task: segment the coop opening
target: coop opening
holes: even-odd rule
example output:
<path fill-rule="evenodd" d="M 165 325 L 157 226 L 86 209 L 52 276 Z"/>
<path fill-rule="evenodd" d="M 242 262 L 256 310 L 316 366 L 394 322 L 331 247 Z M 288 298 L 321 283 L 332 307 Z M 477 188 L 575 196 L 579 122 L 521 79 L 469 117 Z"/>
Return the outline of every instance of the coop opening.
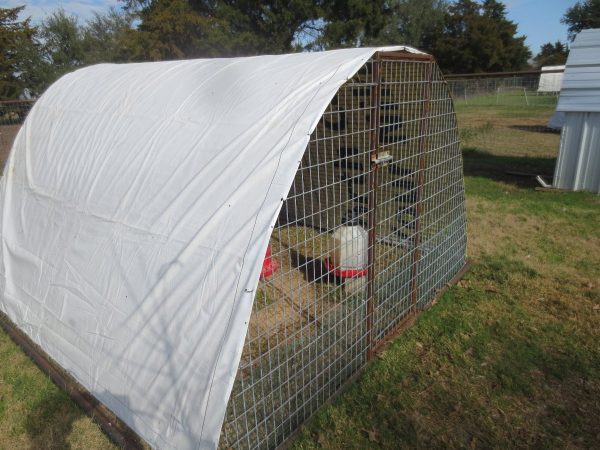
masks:
<path fill-rule="evenodd" d="M 271 236 L 256 295 L 240 365 L 229 403 L 220 441 L 220 448 L 275 448 L 292 435 L 295 430 L 367 363 L 373 354 L 410 317 L 428 306 L 438 291 L 464 266 L 466 245 L 463 174 L 456 120 L 451 99 L 439 68 L 428 55 L 381 51 L 365 64 L 334 96 L 313 132 Z"/>

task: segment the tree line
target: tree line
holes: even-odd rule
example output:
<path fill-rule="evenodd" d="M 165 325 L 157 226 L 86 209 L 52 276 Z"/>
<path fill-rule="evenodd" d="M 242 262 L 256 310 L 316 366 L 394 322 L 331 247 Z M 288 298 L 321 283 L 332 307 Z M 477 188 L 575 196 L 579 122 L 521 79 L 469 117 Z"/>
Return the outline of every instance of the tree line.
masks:
<path fill-rule="evenodd" d="M 357 0 L 121 0 L 121 8 L 98 13 L 84 23 L 59 8 L 37 25 L 33 25 L 30 18 L 21 19 L 25 7 L 0 8 L 0 99 L 18 98 L 25 92 L 35 96 L 62 75 L 79 67 L 104 62 L 129 62 L 211 57 L 225 57 L 321 50 L 347 47 L 407 44 L 432 53 L 445 73 L 463 73 L 519 70 L 529 67 L 531 52 L 525 44 L 525 36 L 518 34 L 517 25 L 507 18 L 506 6 L 498 0 L 373 0 L 369 2 Z M 567 10 L 563 19 L 568 26 L 571 39 L 580 29 L 600 25 L 600 0 L 583 0 Z M 536 66 L 565 63 L 568 46 L 559 41 L 544 45 L 533 61 Z"/>

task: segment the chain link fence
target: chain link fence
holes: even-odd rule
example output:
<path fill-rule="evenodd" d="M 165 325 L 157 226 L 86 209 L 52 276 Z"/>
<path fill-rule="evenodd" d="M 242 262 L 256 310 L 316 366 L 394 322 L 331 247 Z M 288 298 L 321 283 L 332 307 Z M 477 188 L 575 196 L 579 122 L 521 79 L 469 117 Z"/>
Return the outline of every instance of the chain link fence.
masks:
<path fill-rule="evenodd" d="M 562 71 L 513 73 L 473 76 L 474 75 L 452 76 L 447 77 L 448 86 L 454 101 L 458 104 L 462 103 L 482 106 L 489 105 L 509 106 L 518 107 L 556 105 L 560 89 L 560 83 Z"/>

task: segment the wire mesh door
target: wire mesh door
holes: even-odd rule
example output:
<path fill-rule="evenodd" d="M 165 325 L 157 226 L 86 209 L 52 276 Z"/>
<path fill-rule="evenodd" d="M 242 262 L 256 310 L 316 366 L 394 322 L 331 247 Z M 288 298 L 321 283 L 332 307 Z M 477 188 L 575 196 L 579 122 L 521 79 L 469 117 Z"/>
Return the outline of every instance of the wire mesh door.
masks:
<path fill-rule="evenodd" d="M 431 300 L 434 290 L 448 281 L 454 267 L 441 268 L 438 260 L 422 264 L 431 254 L 419 250 L 425 245 L 446 244 L 435 230 L 446 232 L 449 219 L 461 214 L 463 227 L 462 168 L 457 137 L 452 105 L 435 64 L 427 57 L 404 54 L 380 54 L 366 64 L 338 91 L 313 133 L 270 240 L 237 377 L 228 406 L 220 443 L 221 448 L 276 448 L 366 364 L 375 349 L 411 314 Z M 424 282 L 434 282 L 434 288 L 425 293 L 419 287 Z M 456 254 L 460 255 L 461 236 L 456 234 Z"/>
<path fill-rule="evenodd" d="M 378 101 L 380 113 L 377 153 L 379 161 L 387 155 L 390 164 L 373 168 L 377 171 L 375 243 L 374 247 L 373 324 L 372 351 L 376 350 L 413 314 L 427 306 L 436 294 L 464 265 L 466 240 L 465 234 L 463 173 L 456 120 L 451 99 L 440 71 L 435 62 L 427 58 L 407 60 L 383 54 L 378 64 L 380 93 Z"/>

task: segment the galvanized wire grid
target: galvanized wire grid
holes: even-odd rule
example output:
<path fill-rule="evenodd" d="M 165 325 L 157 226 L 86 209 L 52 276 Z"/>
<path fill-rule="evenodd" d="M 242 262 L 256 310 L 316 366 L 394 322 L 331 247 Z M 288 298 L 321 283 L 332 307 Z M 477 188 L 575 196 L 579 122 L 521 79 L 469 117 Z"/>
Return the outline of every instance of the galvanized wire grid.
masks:
<path fill-rule="evenodd" d="M 434 296 L 464 265 L 466 244 L 462 163 L 452 102 L 436 63 L 426 60 L 387 59 L 371 60 L 339 90 L 314 131 L 270 241 L 272 264 L 278 264 L 278 270 L 260 280 L 241 361 L 225 419 L 220 448 L 275 448 L 287 438 L 367 362 L 372 353 L 409 315 L 426 306 Z M 351 241 L 351 253 L 363 260 L 369 255 L 368 274 L 354 278 L 343 278 L 335 275 L 326 263 L 338 250 L 332 235 L 341 226 L 359 227 L 368 247 L 358 239 Z"/>

